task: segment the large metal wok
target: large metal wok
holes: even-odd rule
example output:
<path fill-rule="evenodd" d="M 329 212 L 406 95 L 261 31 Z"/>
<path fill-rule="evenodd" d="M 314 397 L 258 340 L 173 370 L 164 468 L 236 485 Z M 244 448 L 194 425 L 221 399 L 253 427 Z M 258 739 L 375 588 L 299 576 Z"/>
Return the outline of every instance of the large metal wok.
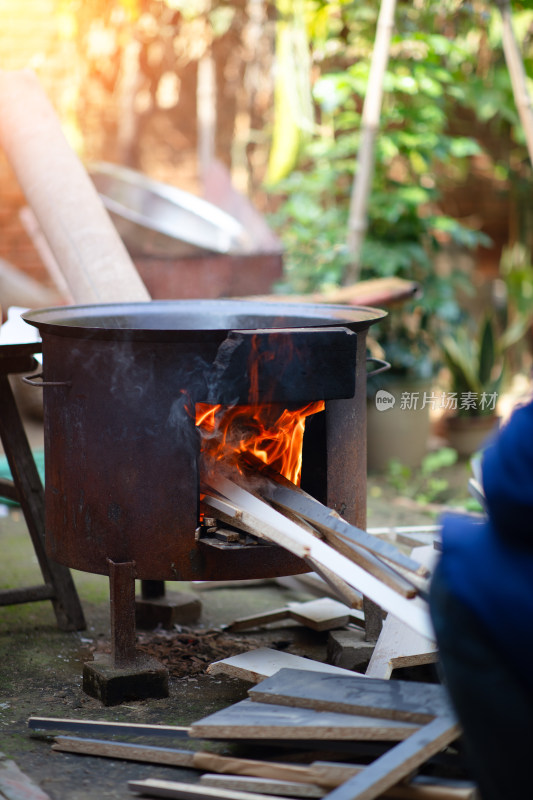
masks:
<path fill-rule="evenodd" d="M 145 303 L 92 304 L 35 310 L 21 315 L 26 322 L 38 328 L 41 333 L 85 339 L 103 339 L 139 341 L 216 342 L 225 338 L 231 330 L 342 327 L 355 331 L 365 330 L 386 316 L 386 312 L 376 308 L 319 304 L 263 302 L 247 300 L 170 300 Z"/>

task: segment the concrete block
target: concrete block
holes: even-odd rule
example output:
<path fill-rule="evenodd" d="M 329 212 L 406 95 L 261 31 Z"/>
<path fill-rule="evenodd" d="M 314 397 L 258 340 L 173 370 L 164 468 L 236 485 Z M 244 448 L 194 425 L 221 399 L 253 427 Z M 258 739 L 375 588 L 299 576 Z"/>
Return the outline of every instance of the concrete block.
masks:
<path fill-rule="evenodd" d="M 83 666 L 83 689 L 86 693 L 102 702 L 106 706 L 117 705 L 125 701 L 166 698 L 169 694 L 168 681 L 168 671 L 158 660 L 139 654 L 133 663 L 123 667 L 117 667 L 112 663 L 110 654 L 95 654 L 94 662 L 86 662 Z"/>
<path fill-rule="evenodd" d="M 146 599 L 142 598 L 137 599 L 135 603 L 136 625 L 139 629 L 152 630 L 159 626 L 170 631 L 176 625 L 185 625 L 195 622 L 200 618 L 202 610 L 202 604 L 195 594 L 183 592 L 180 593 L 166 593 L 163 597 Z"/>
<path fill-rule="evenodd" d="M 330 631 L 327 643 L 327 660 L 330 664 L 347 669 L 364 672 L 373 652 L 375 645 L 374 643 L 365 641 L 365 631 L 348 629 L 342 629 L 343 630 Z"/>

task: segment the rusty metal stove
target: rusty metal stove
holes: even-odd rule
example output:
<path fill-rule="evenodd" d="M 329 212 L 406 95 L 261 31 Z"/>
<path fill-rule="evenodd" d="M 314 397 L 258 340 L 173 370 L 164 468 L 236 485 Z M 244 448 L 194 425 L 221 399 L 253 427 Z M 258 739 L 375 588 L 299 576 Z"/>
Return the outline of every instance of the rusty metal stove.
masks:
<path fill-rule="evenodd" d="M 148 696 L 165 692 L 164 679 L 153 679 L 154 664 L 141 666 L 135 648 L 135 579 L 141 579 L 149 590 L 151 582 L 234 579 L 278 576 L 308 571 L 306 564 L 275 545 L 252 546 L 240 545 L 220 549 L 194 537 L 199 523 L 199 482 L 200 438 L 194 419 L 195 402 L 231 404 L 268 403 L 292 409 L 315 400 L 325 400 L 325 411 L 308 421 L 304 442 L 302 487 L 361 528 L 366 524 L 366 333 L 385 313 L 371 308 L 223 300 L 184 300 L 143 303 L 61 307 L 25 313 L 25 320 L 39 329 L 43 342 L 46 544 L 51 559 L 76 569 L 110 576 L 112 652 L 110 663 L 100 668 L 125 675 L 148 670 Z M 98 677 L 96 689 L 88 679 L 86 689 L 105 701 Z M 123 697 L 140 693 L 129 685 Z"/>

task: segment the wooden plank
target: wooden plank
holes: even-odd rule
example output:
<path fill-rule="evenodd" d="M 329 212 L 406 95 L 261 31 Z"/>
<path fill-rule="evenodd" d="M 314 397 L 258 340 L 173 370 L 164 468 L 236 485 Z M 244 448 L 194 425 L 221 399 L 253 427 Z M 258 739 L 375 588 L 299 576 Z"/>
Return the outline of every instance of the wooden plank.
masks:
<path fill-rule="evenodd" d="M 246 509 L 246 513 L 261 527 L 267 519 L 270 529 L 269 538 L 300 557 L 310 557 L 339 575 L 344 580 L 382 608 L 393 613 L 421 634 L 429 638 L 433 637 L 433 630 L 427 603 L 420 598 L 406 599 L 326 544 L 300 528 L 293 522 L 288 520 L 265 503 L 224 477 L 210 475 L 210 482 L 215 490 L 241 509 Z"/>
<path fill-rule="evenodd" d="M 148 779 L 137 781 L 128 781 L 128 788 L 133 792 L 137 792 L 144 796 L 149 796 L 171 798 L 178 798 L 182 800 L 264 800 L 262 795 L 246 792 L 241 792 L 197 785 L 153 779 Z"/>
<path fill-rule="evenodd" d="M 474 800 L 478 797 L 476 784 L 472 781 L 466 780 L 442 778 L 434 775 L 430 776 L 416 775 L 407 782 L 401 782 L 384 791 L 383 796 L 395 798 L 399 800 L 446 800 Z M 330 762 L 314 761 L 310 767 L 310 778 L 315 784 L 329 789 L 335 788 L 366 769 L 366 766 L 349 764 L 338 762 Z"/>
<path fill-rule="evenodd" d="M 195 800 L 200 797 L 209 800 L 257 800 L 266 794 L 273 798 L 286 796 L 299 797 L 323 797 L 323 791 L 318 787 L 307 784 L 295 784 L 273 780 L 268 782 L 234 776 L 209 775 L 201 777 L 199 785 L 149 779 L 141 781 L 131 781 L 127 784 L 130 790 L 148 796 L 179 798 L 183 800 Z M 382 792 L 383 796 L 400 800 L 474 800 L 478 791 L 471 785 L 461 786 L 461 782 L 447 781 L 431 783 L 432 779 L 417 777 L 408 784 L 397 784 Z M 363 795 L 351 795 L 353 800 L 363 800 Z M 366 773 L 368 767 L 359 773 L 358 778 Z M 278 794 L 271 794 L 278 789 Z M 373 793 L 372 797 L 379 796 Z"/>
<path fill-rule="evenodd" d="M 425 531 L 416 531 L 412 532 L 410 529 L 404 531 L 400 529 L 395 535 L 397 542 L 412 548 L 422 546 L 432 545 L 440 540 L 440 532 L 441 528 L 439 527 L 439 532 Z"/>
<path fill-rule="evenodd" d="M 396 538 L 400 535 L 410 535 L 414 536 L 419 535 L 423 536 L 438 535 L 441 529 L 441 525 L 437 524 L 427 524 L 423 525 L 386 526 L 368 527 L 367 532 L 376 536 L 388 536 Z M 422 545 L 427 543 L 423 538 L 418 544 Z"/>
<path fill-rule="evenodd" d="M 257 534 L 253 518 L 248 525 L 246 519 L 243 516 L 243 512 L 225 498 L 218 496 L 214 492 L 210 493 L 207 489 L 203 489 L 201 503 L 216 514 L 216 518 L 224 523 L 236 526 L 241 530 L 257 537 Z"/>
<path fill-rule="evenodd" d="M 322 596 L 326 594 L 346 604 L 352 611 L 355 609 L 361 610 L 363 606 L 363 598 L 361 594 L 351 587 L 334 573 L 316 562 L 312 559 L 306 559 L 306 561 L 313 571 L 311 574 L 311 580 L 315 577 L 322 581 L 325 586 Z M 310 581 L 305 582 L 305 574 L 302 576 L 297 576 L 305 586 L 310 586 Z M 357 621 L 364 619 L 364 615 L 356 615 Z"/>
<path fill-rule="evenodd" d="M 351 671 L 338 667 L 302 657 L 283 651 L 279 651 L 268 648 L 259 648 L 214 662 L 207 668 L 207 672 L 212 675 L 221 674 L 257 683 L 285 668 L 312 671 L 328 672 L 335 674 L 354 675 Z"/>
<path fill-rule="evenodd" d="M 368 550 L 322 527 L 320 531 L 298 515 L 284 507 L 283 515 L 287 518 L 292 520 L 316 537 L 324 540 L 336 550 L 406 598 L 413 598 L 419 589 L 427 591 L 428 587 L 425 579 L 395 564 L 393 569 L 387 564 Z M 339 578 L 334 579 L 334 573 L 317 564 L 313 560 L 308 558 L 307 560 L 315 571 L 322 572 L 324 578 L 337 589 L 344 584 L 342 591 L 345 596 L 351 589 Z M 242 487 L 262 500 L 261 493 L 252 491 L 246 486 Z"/>
<path fill-rule="evenodd" d="M 245 630 L 279 621 L 284 620 L 290 617 L 290 609 L 287 607 L 283 607 L 243 617 L 239 617 L 227 625 L 222 626 L 224 630 L 233 631 Z"/>
<path fill-rule="evenodd" d="M 362 567 L 365 571 L 379 579 L 382 583 L 408 599 L 416 596 L 418 588 L 427 591 L 427 581 L 396 565 L 392 568 L 386 564 L 372 553 L 340 536 L 333 534 L 325 528 L 322 528 L 322 538 L 334 549 L 356 564 Z"/>
<path fill-rule="evenodd" d="M 433 541 L 428 544 L 416 545 L 411 552 L 411 558 L 415 561 L 421 564 L 421 569 L 424 568 L 429 576 L 433 574 L 438 558 L 438 554 Z M 415 579 L 424 591 L 429 592 L 429 580 L 417 577 Z M 394 569 L 400 574 L 405 576 L 409 579 L 412 577 L 404 568 L 398 565 L 394 565 Z"/>
<path fill-rule="evenodd" d="M 117 722 L 113 722 L 101 720 L 87 720 L 41 717 L 34 716 L 28 719 L 28 727 L 33 730 L 70 731 L 87 733 L 92 732 L 103 734 L 118 734 L 151 735 L 172 736 L 178 738 L 188 738 L 190 728 L 183 726 L 175 726 Z"/>
<path fill-rule="evenodd" d="M 399 741 L 411 735 L 420 726 L 402 721 L 379 719 L 369 716 L 322 711 L 279 705 L 260 703 L 244 700 L 194 723 L 190 729 L 190 737 L 195 738 L 222 738 L 258 740 L 265 739 L 272 740 L 310 739 L 318 741 L 331 740 L 364 740 Z"/>
<path fill-rule="evenodd" d="M 217 513 L 223 520 L 252 533 L 257 536 L 261 536 L 284 547 L 303 559 L 310 554 L 307 546 L 298 544 L 297 537 L 301 530 L 295 522 L 279 515 L 281 519 L 273 518 L 279 527 L 275 527 L 269 523 L 268 514 L 265 518 L 253 514 L 236 503 L 232 503 L 229 498 L 212 496 L 206 487 L 202 487 L 203 498 L 202 502 Z M 265 508 L 270 509 L 268 505 L 264 503 Z M 210 475 L 210 481 L 214 477 Z M 217 483 L 222 479 L 218 478 Z"/>
<path fill-rule="evenodd" d="M 49 794 L 47 794 L 25 774 L 21 771 L 15 762 L 9 759 L 2 753 L 0 753 L 0 796 L 8 800 L 50 800 Z"/>
<path fill-rule="evenodd" d="M 461 731 L 454 717 L 438 717 L 378 758 L 358 774 L 325 796 L 325 800 L 373 800 L 400 781 L 457 738 Z"/>
<path fill-rule="evenodd" d="M 269 782 L 271 786 L 249 784 L 246 790 L 272 794 L 285 794 L 285 790 L 277 784 L 284 782 L 290 796 L 322 796 L 325 790 L 337 787 L 367 767 L 358 765 L 315 761 L 310 766 L 230 757 L 207 752 L 160 747 L 94 739 L 85 739 L 63 736 L 57 736 L 52 747 L 54 751 L 172 766 L 215 772 L 218 779 L 226 775 L 231 782 L 237 778 L 254 778 Z M 476 785 L 467 781 L 453 781 L 431 777 L 416 776 L 408 785 L 394 787 L 386 792 L 386 796 L 418 800 L 472 800 Z M 311 785 L 318 794 L 312 794 L 305 788 Z M 298 791 L 297 786 L 304 786 L 303 793 Z M 206 781 L 207 785 L 217 785 L 212 781 Z M 201 777 L 202 784 L 206 776 Z M 233 788 L 240 788 L 235 784 Z"/>
<path fill-rule="evenodd" d="M 380 558 L 387 556 L 390 562 L 405 569 L 424 575 L 420 567 L 393 544 L 359 528 L 340 517 L 336 511 L 325 506 L 309 494 L 251 454 L 245 452 L 241 457 L 240 465 L 243 472 L 251 478 L 257 478 L 258 472 L 262 479 L 260 495 L 261 499 L 268 497 L 269 501 L 283 509 L 284 514 L 290 514 L 296 519 L 305 520 L 319 532 L 321 538 L 325 535 L 334 536 L 336 542 L 340 536 L 348 544 L 367 550 Z M 345 526 L 341 531 L 332 528 L 331 524 L 322 524 L 331 517 Z M 311 516 L 304 515 L 301 509 L 305 509 Z M 267 495 L 276 495 L 277 500 Z M 246 490 L 247 485 L 241 483 Z M 284 496 L 286 502 L 282 502 Z"/>
<path fill-rule="evenodd" d="M 311 496 L 284 480 L 283 485 L 265 476 L 265 482 L 261 484 L 261 495 L 283 509 L 292 511 L 320 529 L 343 537 L 350 542 L 366 549 L 378 556 L 382 557 L 422 576 L 427 576 L 427 571 L 418 563 L 404 554 L 394 545 L 354 526 L 349 523 L 332 510 L 328 508 Z"/>
<path fill-rule="evenodd" d="M 184 767 L 193 769 L 214 771 L 220 773 L 259 777 L 266 779 L 277 778 L 290 781 L 309 782 L 310 768 L 305 766 L 222 756 L 208 752 L 158 747 L 94 739 L 84 739 L 56 736 L 52 749 L 58 751 L 117 759 Z"/>
<path fill-rule="evenodd" d="M 413 598 L 419 589 L 428 590 L 427 581 L 421 577 L 395 564 L 393 569 L 368 550 L 322 526 L 319 530 L 287 507 L 283 507 L 283 515 L 318 538 L 323 539 L 336 550 L 406 598 Z M 244 460 L 248 468 L 253 463 L 253 470 L 250 474 L 251 480 L 257 482 L 257 472 L 261 472 L 262 480 L 276 486 L 278 481 L 289 491 L 297 493 L 299 497 L 317 503 L 314 499 L 282 476 L 276 473 L 248 454 L 245 454 Z M 307 559 L 314 570 L 322 573 L 325 579 L 338 590 L 343 583 L 342 594 L 347 595 L 349 589 L 344 582 L 339 579 L 335 580 L 333 572 L 317 565 L 312 559 Z M 261 500 L 264 499 L 261 491 L 253 491 L 249 485 L 241 483 L 242 487 Z M 399 559 L 406 558 L 400 551 Z"/>
<path fill-rule="evenodd" d="M 204 786 L 215 787 L 244 792 L 255 792 L 261 794 L 309 798 L 319 798 L 323 796 L 325 790 L 313 784 L 284 781 L 279 779 L 268 779 L 234 775 L 223 775 L 206 773 L 200 777 L 200 785 Z"/>
<path fill-rule="evenodd" d="M 415 666 L 436 662 L 438 657 L 438 650 L 434 640 L 421 635 L 407 626 L 393 614 L 388 613 L 366 671 L 368 677 L 387 679 L 391 676 L 393 668 Z M 415 547 L 412 554 L 414 558 L 430 568 L 434 565 L 437 554 L 433 546 Z"/>
<path fill-rule="evenodd" d="M 442 685 L 410 681 L 392 681 L 369 678 L 356 675 L 336 675 L 315 672 L 309 673 L 293 669 L 282 669 L 277 673 L 249 690 L 250 699 L 260 703 L 271 703 L 343 713 L 367 715 L 424 724 L 438 715 L 451 714 L 451 705 L 446 691 Z"/>
<path fill-rule="evenodd" d="M 370 573 L 394 590 L 408 598 L 415 597 L 417 582 L 405 580 L 405 577 L 395 572 L 369 552 L 350 543 L 338 541 L 338 536 L 334 546 L 338 551 Z M 216 512 L 218 517 L 224 522 L 238 526 L 243 530 L 257 536 L 262 535 L 271 540 L 275 533 L 265 520 L 260 520 L 252 518 L 242 509 L 221 498 L 206 494 L 203 498 L 203 503 Z M 324 577 L 334 588 L 338 595 L 343 595 L 345 600 L 354 607 L 362 608 L 362 596 L 356 592 L 332 571 L 320 565 L 311 559 L 307 559 L 314 570 L 321 571 Z M 316 531 L 290 512 L 284 512 L 284 518 L 303 528 L 314 536 L 319 536 Z M 305 557 L 305 551 L 300 551 L 300 557 Z"/>
<path fill-rule="evenodd" d="M 275 578 L 276 583 L 283 587 L 298 591 L 304 590 L 317 597 L 328 596 L 343 602 L 354 609 L 362 609 L 363 601 L 361 593 L 351 587 L 330 570 L 326 570 L 311 559 L 305 559 L 314 572 Z"/>
<path fill-rule="evenodd" d="M 289 602 L 288 606 L 291 618 L 312 629 L 320 632 L 337 628 L 342 627 L 349 622 L 351 609 L 345 605 L 330 598 L 322 598 L 304 602 Z"/>
<path fill-rule="evenodd" d="M 436 644 L 433 640 L 422 636 L 411 629 L 391 614 L 388 614 L 364 675 L 370 678 L 390 679 L 393 669 L 397 668 L 435 663 L 438 659 L 438 652 Z"/>
<path fill-rule="evenodd" d="M 330 598 L 322 598 L 304 602 L 290 602 L 286 607 L 244 617 L 238 618 L 224 628 L 230 631 L 244 630 L 289 618 L 316 631 L 330 630 L 347 624 L 350 619 L 351 609 L 345 605 Z"/>
<path fill-rule="evenodd" d="M 220 756 L 215 754 L 203 752 L 196 752 L 194 762 L 194 766 L 199 769 L 213 771 L 219 774 L 236 774 L 240 776 L 256 777 L 266 779 L 274 779 L 303 783 L 309 783 L 311 768 L 304 765 L 271 762 Z"/>
<path fill-rule="evenodd" d="M 463 781 L 434 777 L 416 776 L 408 783 L 399 783 L 384 792 L 382 796 L 396 800 L 473 800 L 477 796 L 477 787 L 470 781 Z M 200 785 L 232 789 L 239 791 L 250 791 L 262 794 L 273 794 L 294 797 L 324 797 L 324 788 L 316 784 L 291 781 L 261 779 L 236 775 L 205 774 L 200 777 Z M 334 763 L 330 765 L 330 770 L 336 771 L 337 775 L 349 773 L 346 779 L 363 771 L 365 767 L 348 765 L 343 769 Z M 319 769 L 313 764 L 308 772 L 319 774 Z"/>
<path fill-rule="evenodd" d="M 125 247 L 109 217 L 83 165 L 67 142 L 54 109 L 35 74 L 27 70 L 11 72 L 0 71 L 0 141 L 60 268 L 75 302 L 81 303 L 149 301 L 149 295 Z"/>
<path fill-rule="evenodd" d="M 110 758 L 185 767 L 194 767 L 194 751 L 109 741 L 98 739 L 80 739 L 75 737 L 57 736 L 52 745 L 52 750 L 57 751 Z"/>

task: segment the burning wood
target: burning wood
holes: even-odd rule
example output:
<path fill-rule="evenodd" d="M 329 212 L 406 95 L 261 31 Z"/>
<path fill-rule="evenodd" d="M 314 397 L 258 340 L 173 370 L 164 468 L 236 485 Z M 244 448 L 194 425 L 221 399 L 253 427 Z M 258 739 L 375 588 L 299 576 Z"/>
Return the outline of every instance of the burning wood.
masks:
<path fill-rule="evenodd" d="M 432 627 L 424 597 L 428 587 L 428 570 L 392 545 L 350 524 L 299 487 L 302 463 L 302 448 L 306 419 L 324 408 L 323 402 L 313 402 L 299 409 L 289 411 L 276 404 L 225 407 L 221 405 L 196 404 L 196 423 L 203 436 L 202 452 L 201 497 L 205 518 L 219 518 L 225 525 L 280 546 L 304 560 L 352 604 L 358 603 L 354 589 L 367 596 L 384 609 L 392 612 L 422 635 L 432 638 Z M 226 546 L 231 545 L 226 534 Z"/>
<path fill-rule="evenodd" d="M 273 469 L 253 460 L 250 454 L 244 456 L 246 474 L 250 475 L 251 468 L 260 473 L 260 495 L 285 513 L 296 515 L 300 520 L 305 521 L 315 527 L 325 540 L 344 541 L 350 547 L 357 549 L 362 548 L 384 559 L 395 567 L 412 572 L 423 577 L 429 576 L 429 570 L 417 561 L 405 555 L 394 546 L 350 524 L 333 510 L 326 507 L 311 496 L 282 476 L 276 473 Z M 258 479 L 252 475 L 252 480 Z"/>
<path fill-rule="evenodd" d="M 234 503 L 230 505 L 222 497 L 214 497 L 206 493 L 202 501 L 213 510 L 220 510 L 230 520 L 229 511 L 233 516 L 233 524 L 238 525 L 243 522 L 247 530 L 285 547 L 303 559 L 311 559 L 313 568 L 324 571 L 324 579 L 332 583 L 332 576 L 336 574 L 330 570 L 316 558 L 312 558 L 311 549 L 304 547 L 296 549 L 295 542 L 283 544 L 284 537 L 291 536 L 291 531 L 297 538 L 300 532 L 316 539 L 323 539 L 340 554 L 359 566 L 404 597 L 409 598 L 415 597 L 420 588 L 425 588 L 422 579 L 412 578 L 405 578 L 379 559 L 374 553 L 344 541 L 330 532 L 322 537 L 318 531 L 305 522 L 300 522 L 295 515 L 287 516 L 284 511 L 277 511 L 267 504 L 259 493 L 243 489 L 250 497 L 254 497 L 265 505 L 259 517 L 249 513 L 246 507 Z M 218 483 L 218 479 L 211 479 L 214 483 Z M 273 527 L 272 520 L 277 523 Z M 377 540 L 378 544 L 382 544 L 381 540 Z M 403 555 L 398 551 L 399 556 Z"/>
<path fill-rule="evenodd" d="M 306 417 L 324 410 L 324 401 L 317 401 L 293 411 L 282 408 L 277 404 L 263 405 L 234 406 L 230 407 L 200 403 L 196 405 L 196 425 L 201 429 L 203 440 L 202 452 L 214 462 L 237 463 L 242 453 L 252 455 L 261 463 L 270 465 L 273 470 L 298 485 L 300 481 L 302 462 L 302 448 Z"/>
<path fill-rule="evenodd" d="M 288 519 L 258 496 L 225 477 L 211 472 L 204 480 L 204 503 L 215 512 L 219 507 L 231 513 L 235 522 L 242 520 L 260 536 L 285 548 L 297 556 L 311 559 L 337 575 L 350 586 L 360 591 L 386 610 L 393 613 L 411 627 L 428 638 L 434 638 L 426 602 L 419 596 L 423 590 L 413 583 L 409 598 L 406 597 L 405 587 L 400 578 L 393 582 L 391 576 L 392 570 L 387 571 L 387 565 L 382 564 L 379 578 L 367 570 L 370 558 L 364 567 L 329 543 L 325 542 L 292 519 Z M 379 562 L 379 552 L 370 554 Z M 419 584 L 421 579 L 417 577 L 412 580 Z"/>

